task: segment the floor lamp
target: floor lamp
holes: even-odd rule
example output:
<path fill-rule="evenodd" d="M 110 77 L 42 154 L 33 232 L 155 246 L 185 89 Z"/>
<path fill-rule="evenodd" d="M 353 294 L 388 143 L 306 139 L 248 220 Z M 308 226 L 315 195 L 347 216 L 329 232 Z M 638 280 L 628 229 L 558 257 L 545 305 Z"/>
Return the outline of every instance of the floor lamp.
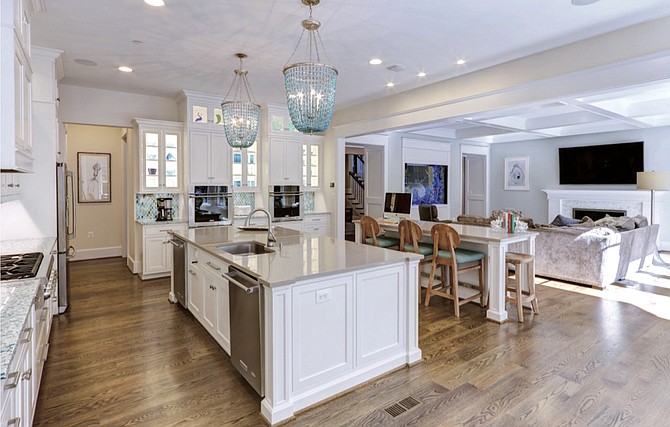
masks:
<path fill-rule="evenodd" d="M 654 223 L 655 192 L 670 189 L 670 172 L 665 172 L 650 171 L 646 172 L 637 172 L 637 189 L 650 190 L 651 192 L 651 210 L 650 225 Z M 654 256 L 655 260 L 667 265 L 660 257 L 657 248 Z"/>

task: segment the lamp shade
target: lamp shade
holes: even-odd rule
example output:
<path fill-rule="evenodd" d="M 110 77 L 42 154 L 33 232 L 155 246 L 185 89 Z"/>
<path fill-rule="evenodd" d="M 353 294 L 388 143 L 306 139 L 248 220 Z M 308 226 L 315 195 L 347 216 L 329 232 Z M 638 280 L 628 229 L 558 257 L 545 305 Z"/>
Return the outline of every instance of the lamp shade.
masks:
<path fill-rule="evenodd" d="M 670 189 L 670 172 L 664 172 L 651 171 L 647 172 L 637 172 L 637 189 L 654 190 L 666 190 Z"/>

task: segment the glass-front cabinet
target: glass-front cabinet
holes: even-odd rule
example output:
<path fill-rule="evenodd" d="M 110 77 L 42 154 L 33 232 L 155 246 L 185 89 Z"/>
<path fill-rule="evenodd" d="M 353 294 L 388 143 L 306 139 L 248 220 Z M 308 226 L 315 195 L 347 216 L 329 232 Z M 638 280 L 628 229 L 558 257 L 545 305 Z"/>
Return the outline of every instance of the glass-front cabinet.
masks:
<path fill-rule="evenodd" d="M 322 137 L 316 136 L 308 136 L 303 136 L 302 153 L 302 173 L 303 181 L 302 183 L 305 189 L 317 189 L 320 187 L 321 165 L 320 158 L 322 147 Z"/>
<path fill-rule="evenodd" d="M 181 137 L 183 128 L 182 123 L 134 119 L 136 134 L 139 138 L 139 192 L 174 192 L 182 190 L 182 157 Z"/>

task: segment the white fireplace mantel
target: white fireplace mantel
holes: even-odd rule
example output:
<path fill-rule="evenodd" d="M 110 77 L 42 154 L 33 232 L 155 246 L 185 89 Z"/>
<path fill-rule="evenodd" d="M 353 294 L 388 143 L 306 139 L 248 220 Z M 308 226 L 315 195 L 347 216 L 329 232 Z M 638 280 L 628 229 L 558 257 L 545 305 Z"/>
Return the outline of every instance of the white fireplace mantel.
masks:
<path fill-rule="evenodd" d="M 649 190 L 586 190 L 564 189 L 544 189 L 548 200 L 548 215 L 547 222 L 551 222 L 558 214 L 571 217 L 573 208 L 584 209 L 613 210 L 624 210 L 628 216 L 642 215 L 650 219 L 651 213 L 651 196 Z M 655 200 L 655 219 L 657 218 L 666 192 L 657 192 Z"/>

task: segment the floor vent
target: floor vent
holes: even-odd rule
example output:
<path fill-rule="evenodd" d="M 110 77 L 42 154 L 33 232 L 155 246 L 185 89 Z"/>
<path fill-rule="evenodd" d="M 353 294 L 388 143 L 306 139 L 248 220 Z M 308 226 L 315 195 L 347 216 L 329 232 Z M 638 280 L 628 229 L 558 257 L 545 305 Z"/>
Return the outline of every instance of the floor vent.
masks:
<path fill-rule="evenodd" d="M 407 411 L 420 404 L 421 402 L 411 396 L 409 396 L 391 405 L 383 410 L 394 418 L 402 414 Z"/>

